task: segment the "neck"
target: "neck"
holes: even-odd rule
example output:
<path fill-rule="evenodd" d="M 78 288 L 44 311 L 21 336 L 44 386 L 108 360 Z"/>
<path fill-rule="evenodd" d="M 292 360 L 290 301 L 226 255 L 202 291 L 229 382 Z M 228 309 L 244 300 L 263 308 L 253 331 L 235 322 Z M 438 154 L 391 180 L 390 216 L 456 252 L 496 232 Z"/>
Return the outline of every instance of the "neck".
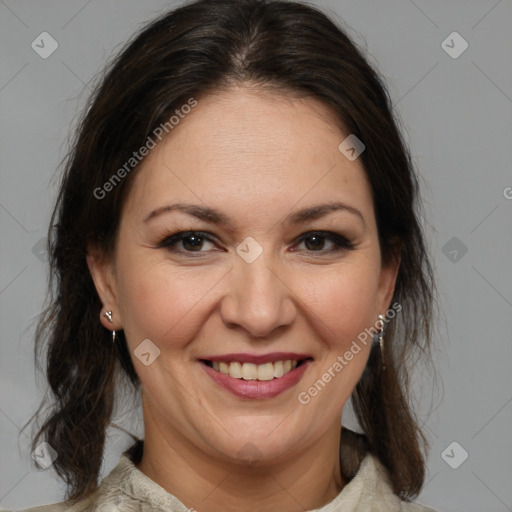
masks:
<path fill-rule="evenodd" d="M 332 501 L 339 493 L 343 486 L 340 463 L 340 423 L 333 424 L 317 442 L 304 450 L 297 456 L 269 464 L 260 461 L 243 465 L 240 461 L 226 462 L 208 456 L 196 446 L 167 424 L 163 427 L 145 416 L 145 438 L 142 460 L 135 465 L 151 479 L 187 506 L 201 512 L 216 512 L 220 510 L 227 512 L 253 512 L 257 502 L 259 512 L 310 510 L 319 508 Z"/>

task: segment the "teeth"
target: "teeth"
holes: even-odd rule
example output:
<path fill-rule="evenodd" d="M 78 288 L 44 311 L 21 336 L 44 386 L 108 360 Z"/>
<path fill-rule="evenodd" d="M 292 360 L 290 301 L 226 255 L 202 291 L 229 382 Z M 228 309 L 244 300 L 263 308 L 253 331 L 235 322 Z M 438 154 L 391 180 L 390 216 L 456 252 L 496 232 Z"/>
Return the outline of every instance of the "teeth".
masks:
<path fill-rule="evenodd" d="M 283 361 L 278 361 L 274 363 L 274 377 L 278 378 L 283 376 L 284 374 L 284 372 Z"/>
<path fill-rule="evenodd" d="M 258 367 L 256 364 L 248 363 L 244 363 L 241 368 L 242 372 L 242 378 L 245 380 L 257 380 L 258 378 Z"/>
<path fill-rule="evenodd" d="M 228 365 L 228 371 L 230 376 L 234 378 L 242 378 L 243 375 L 241 363 L 237 362 L 232 362 L 232 363 Z"/>
<path fill-rule="evenodd" d="M 298 360 L 287 360 L 285 361 L 277 361 L 274 363 L 269 362 L 264 364 L 258 365 L 251 363 L 229 362 L 212 362 L 213 369 L 222 373 L 238 379 L 266 381 L 281 377 L 298 366 Z"/>
<path fill-rule="evenodd" d="M 274 377 L 274 367 L 273 363 L 267 363 L 265 364 L 257 366 L 258 370 L 258 380 L 263 381 L 268 380 L 272 380 Z"/>

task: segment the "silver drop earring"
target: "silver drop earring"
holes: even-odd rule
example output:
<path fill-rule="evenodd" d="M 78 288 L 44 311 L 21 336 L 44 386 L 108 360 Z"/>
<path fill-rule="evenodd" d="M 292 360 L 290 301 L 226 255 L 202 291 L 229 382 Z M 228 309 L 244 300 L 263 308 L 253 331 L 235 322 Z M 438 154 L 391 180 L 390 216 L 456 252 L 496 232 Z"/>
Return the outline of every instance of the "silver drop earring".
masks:
<path fill-rule="evenodd" d="M 109 321 L 111 323 L 113 322 L 112 317 L 112 311 L 106 311 L 104 314 L 104 315 Z M 112 342 L 115 343 L 116 335 L 116 334 L 115 330 L 112 330 Z"/>
<path fill-rule="evenodd" d="M 378 332 L 379 346 L 380 344 L 381 358 L 383 362 L 384 360 L 384 336 L 385 324 L 387 321 L 387 317 L 386 319 L 385 315 L 379 314 L 378 318 L 381 323 L 381 328 L 379 334 Z M 382 366 L 382 367 L 383 371 L 385 368 L 384 362 Z"/>

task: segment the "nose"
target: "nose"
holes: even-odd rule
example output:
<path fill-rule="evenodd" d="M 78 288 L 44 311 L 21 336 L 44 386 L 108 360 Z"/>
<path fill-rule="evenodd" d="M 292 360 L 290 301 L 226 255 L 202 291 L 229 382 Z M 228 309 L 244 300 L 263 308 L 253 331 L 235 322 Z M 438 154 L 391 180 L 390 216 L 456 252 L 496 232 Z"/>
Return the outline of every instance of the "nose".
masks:
<path fill-rule="evenodd" d="M 285 281 L 282 269 L 280 274 L 278 265 L 272 265 L 262 255 L 252 262 L 248 263 L 239 258 L 229 276 L 227 283 L 228 290 L 222 301 L 220 312 L 223 323 L 230 328 L 241 328 L 254 337 L 265 337 L 270 335 L 276 328 L 292 324 L 296 316 L 296 308 L 293 292 Z"/>

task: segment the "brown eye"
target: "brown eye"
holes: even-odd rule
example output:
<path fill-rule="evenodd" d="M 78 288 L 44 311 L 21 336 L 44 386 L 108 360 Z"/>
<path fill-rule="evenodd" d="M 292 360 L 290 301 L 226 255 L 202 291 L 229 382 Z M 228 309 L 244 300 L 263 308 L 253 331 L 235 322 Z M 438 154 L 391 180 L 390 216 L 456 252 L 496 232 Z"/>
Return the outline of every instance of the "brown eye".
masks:
<path fill-rule="evenodd" d="M 311 252 L 317 252 L 325 254 L 351 249 L 353 248 L 352 244 L 343 236 L 332 232 L 310 232 L 301 236 L 300 243 L 304 243 L 306 251 Z M 328 248 L 326 250 L 326 243 Z"/>
<path fill-rule="evenodd" d="M 174 252 L 181 253 L 189 253 L 193 252 L 197 253 L 208 252 L 208 250 L 203 250 L 205 242 L 206 243 L 214 244 L 213 240 L 204 233 L 195 231 L 186 231 L 177 233 L 164 239 L 157 247 L 166 248 Z"/>
<path fill-rule="evenodd" d="M 324 237 L 317 235 L 313 235 L 309 237 L 305 240 L 306 249 L 314 251 L 316 250 L 320 250 L 324 248 L 326 239 Z"/>
<path fill-rule="evenodd" d="M 184 248 L 188 251 L 188 250 L 192 251 L 196 251 L 200 250 L 204 240 L 201 236 L 193 235 L 188 235 L 181 240 L 182 243 Z"/>

